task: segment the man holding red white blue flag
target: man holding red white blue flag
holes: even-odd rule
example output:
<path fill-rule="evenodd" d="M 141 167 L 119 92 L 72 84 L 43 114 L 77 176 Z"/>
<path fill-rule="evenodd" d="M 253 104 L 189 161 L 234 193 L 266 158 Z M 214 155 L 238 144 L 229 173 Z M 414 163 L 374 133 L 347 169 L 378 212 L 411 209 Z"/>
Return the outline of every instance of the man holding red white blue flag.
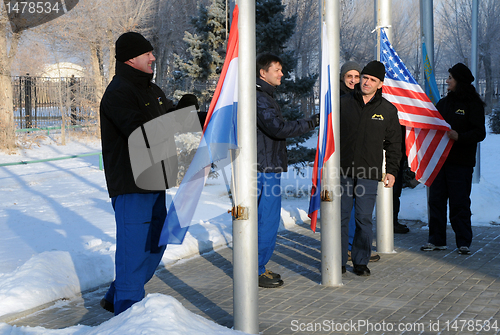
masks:
<path fill-rule="evenodd" d="M 280 221 L 281 205 L 281 187 L 280 182 L 281 172 L 286 172 L 288 167 L 286 143 L 286 138 L 299 136 L 312 130 L 319 125 L 319 114 L 315 114 L 312 118 L 288 121 L 283 118 L 280 108 L 274 97 L 276 87 L 281 84 L 282 72 L 282 60 L 274 54 L 262 54 L 257 57 L 256 64 L 257 76 L 256 80 L 257 110 L 257 160 L 258 208 L 258 243 L 259 283 L 260 287 L 272 288 L 284 285 L 280 275 L 266 269 L 266 265 L 271 257 L 274 250 Z"/>

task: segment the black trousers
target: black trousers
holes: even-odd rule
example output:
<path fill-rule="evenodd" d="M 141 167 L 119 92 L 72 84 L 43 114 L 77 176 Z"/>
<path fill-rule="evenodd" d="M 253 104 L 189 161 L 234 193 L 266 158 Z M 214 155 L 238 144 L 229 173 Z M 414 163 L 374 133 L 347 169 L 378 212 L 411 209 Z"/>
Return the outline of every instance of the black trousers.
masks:
<path fill-rule="evenodd" d="M 397 174 L 393 188 L 393 223 L 395 226 L 397 222 L 398 224 L 398 216 L 400 209 L 400 197 L 402 193 L 403 185 L 403 172 L 406 165 L 405 164 L 406 157 L 403 157 L 405 158 L 401 160 L 398 174 Z"/>
<path fill-rule="evenodd" d="M 376 180 L 362 179 L 355 179 L 348 177 L 341 177 L 342 196 L 341 197 L 341 232 L 342 254 L 342 265 L 345 266 L 347 262 L 348 254 L 347 255 L 349 240 L 348 236 L 349 228 L 349 222 L 353 205 L 353 199 L 355 199 L 355 221 L 356 227 L 351 250 L 351 255 L 353 264 L 358 265 L 367 265 L 371 254 L 371 248 L 373 237 L 372 222 L 372 218 L 377 192 L 378 183 Z"/>
<path fill-rule="evenodd" d="M 465 246 L 470 247 L 472 240 L 473 234 L 471 226 L 471 202 L 470 197 L 472 182 L 473 167 L 468 167 L 449 164 L 445 163 L 433 182 L 429 190 L 428 204 L 430 213 L 429 224 L 429 238 L 428 242 L 438 246 L 443 246 L 447 245 L 446 236 L 447 212 L 447 202 L 449 202 L 449 217 L 452 228 L 455 233 L 457 247 Z"/>

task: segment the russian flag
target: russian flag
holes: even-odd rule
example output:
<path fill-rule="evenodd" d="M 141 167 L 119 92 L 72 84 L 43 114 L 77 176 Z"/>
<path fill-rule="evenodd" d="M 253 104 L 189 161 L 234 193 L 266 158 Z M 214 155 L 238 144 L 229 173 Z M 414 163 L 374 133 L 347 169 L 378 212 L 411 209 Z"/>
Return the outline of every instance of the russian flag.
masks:
<path fill-rule="evenodd" d="M 320 106 L 320 122 L 317 148 L 313 170 L 312 185 L 311 195 L 308 215 L 311 219 L 311 230 L 316 231 L 317 215 L 320 208 L 321 200 L 321 183 L 323 167 L 326 162 L 331 156 L 335 149 L 333 133 L 332 112 L 332 94 L 331 87 L 330 68 L 328 52 L 328 42 L 326 32 L 326 24 L 323 22 L 322 55 L 321 61 Z"/>
<path fill-rule="evenodd" d="M 238 6 L 235 6 L 228 43 L 226 57 L 221 75 L 209 108 L 203 131 L 202 139 L 195 155 L 179 187 L 169 208 L 163 229 L 160 236 L 159 245 L 176 244 L 182 244 L 184 238 L 190 225 L 207 177 L 213 163 L 227 158 L 229 149 L 237 149 L 237 123 L 238 61 Z"/>

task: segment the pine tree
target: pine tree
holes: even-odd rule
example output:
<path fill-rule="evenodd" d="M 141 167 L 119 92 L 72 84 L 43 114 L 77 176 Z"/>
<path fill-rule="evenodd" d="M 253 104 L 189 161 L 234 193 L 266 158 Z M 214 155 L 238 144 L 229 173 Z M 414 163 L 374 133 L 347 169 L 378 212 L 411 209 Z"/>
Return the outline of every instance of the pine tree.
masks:
<path fill-rule="evenodd" d="M 280 0 L 256 0 L 256 44 L 257 54 L 268 52 L 275 54 L 281 58 L 283 62 L 283 76 L 281 84 L 277 89 L 277 101 L 280 107 L 284 117 L 288 120 L 295 120 L 304 118 L 304 110 L 306 110 L 306 106 L 301 106 L 300 102 L 302 98 L 311 96 L 313 88 L 318 76 L 317 74 L 306 76 L 299 78 L 293 74 L 297 66 L 297 59 L 294 55 L 294 50 L 288 50 L 287 45 L 294 32 L 296 24 L 296 16 L 285 18 L 284 13 L 285 7 Z M 306 148 L 301 144 L 313 135 L 313 131 L 301 136 L 287 139 L 289 164 L 296 166 L 298 168 L 305 166 L 310 161 L 314 161 L 315 150 Z"/>
<path fill-rule="evenodd" d="M 174 72 L 174 79 L 178 87 L 180 82 L 183 89 L 174 91 L 174 97 L 179 98 L 186 93 L 193 93 L 198 97 L 200 108 L 206 110 L 209 104 L 215 89 L 216 81 L 222 69 L 225 56 L 226 36 L 226 21 L 225 0 L 212 0 L 212 4 L 208 8 L 201 4 L 198 7 L 198 16 L 192 18 L 191 22 L 196 32 L 192 34 L 186 31 L 183 39 L 189 46 L 187 50 L 190 59 L 182 59 L 179 55 L 175 54 L 175 66 L 178 70 Z"/>

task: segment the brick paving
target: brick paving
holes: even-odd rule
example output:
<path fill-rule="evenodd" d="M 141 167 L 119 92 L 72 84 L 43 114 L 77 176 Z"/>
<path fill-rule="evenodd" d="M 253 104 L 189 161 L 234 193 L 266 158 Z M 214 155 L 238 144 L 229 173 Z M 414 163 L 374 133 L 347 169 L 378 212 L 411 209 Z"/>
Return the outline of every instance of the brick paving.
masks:
<path fill-rule="evenodd" d="M 458 255 L 454 247 L 454 233 L 448 226 L 448 251 L 420 252 L 420 246 L 426 243 L 428 231 L 420 228 L 425 225 L 421 222 L 408 222 L 412 232 L 404 235 L 395 235 L 395 254 L 382 254 L 380 261 L 368 264 L 373 274 L 369 277 L 359 277 L 353 274 L 350 262 L 343 277 L 343 287 L 327 287 L 320 285 L 320 233 L 313 234 L 308 227 L 298 226 L 279 234 L 276 249 L 268 268 L 282 275 L 286 285 L 277 289 L 259 289 L 259 325 L 261 334 L 496 334 L 500 333 L 500 226 L 473 227 L 474 235 L 471 255 Z M 233 326 L 232 274 L 232 248 L 222 248 L 160 269 L 146 287 L 148 293 L 157 292 L 173 296 L 191 311 L 227 327 Z M 102 287 L 82 294 L 78 299 L 60 301 L 42 310 L 7 321 L 12 325 L 42 326 L 46 328 L 57 329 L 79 324 L 96 326 L 111 318 L 111 314 L 100 308 L 99 302 L 108 287 Z M 499 330 L 480 328 L 489 324 L 494 326 L 495 321 Z"/>

